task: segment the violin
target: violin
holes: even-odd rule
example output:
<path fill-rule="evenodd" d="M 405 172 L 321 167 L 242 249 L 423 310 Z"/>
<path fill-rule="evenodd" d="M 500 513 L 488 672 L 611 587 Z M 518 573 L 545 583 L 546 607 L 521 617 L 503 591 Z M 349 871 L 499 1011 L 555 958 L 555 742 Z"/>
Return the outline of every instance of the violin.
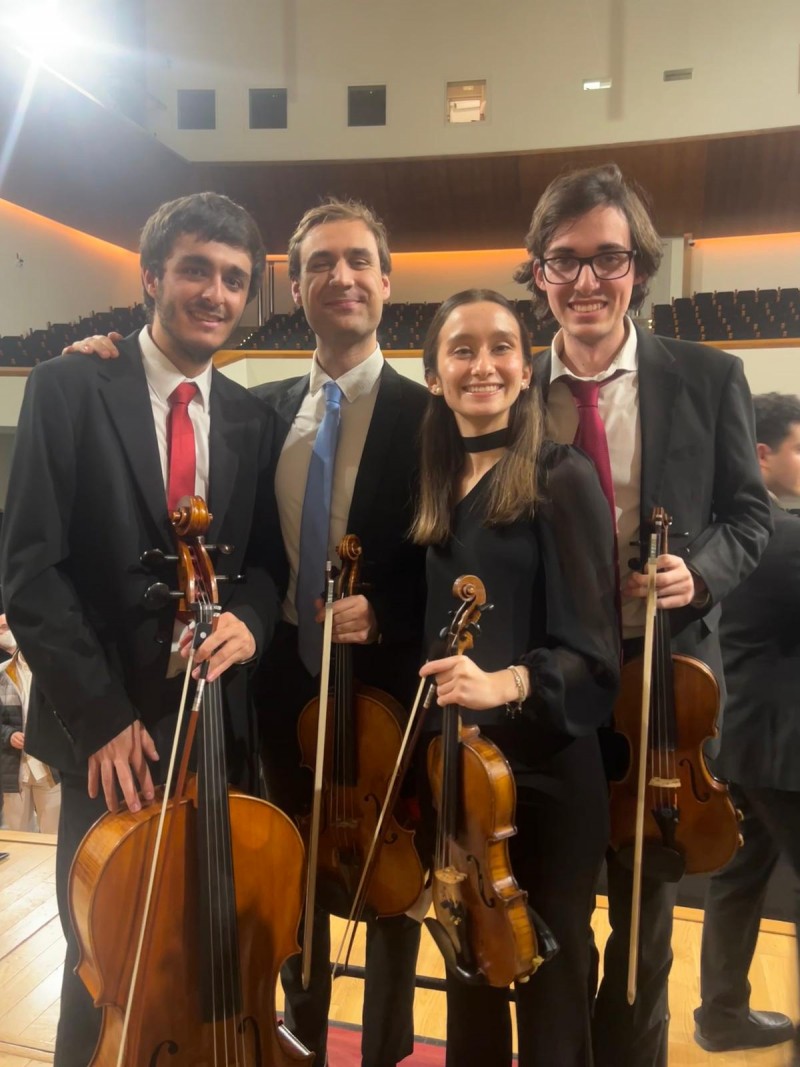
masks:
<path fill-rule="evenodd" d="M 719 709 L 719 685 L 708 666 L 695 658 L 671 653 L 668 612 L 657 607 L 655 582 L 657 557 L 668 551 L 669 516 L 658 506 L 652 512 L 646 567 L 648 586 L 644 655 L 623 666 L 620 691 L 614 710 L 615 730 L 626 738 L 630 749 L 630 765 L 625 778 L 610 785 L 611 844 L 622 863 L 634 871 L 631 962 L 628 999 L 635 998 L 636 949 L 634 935 L 638 938 L 638 909 L 643 875 L 663 881 L 678 881 L 683 875 L 716 871 L 730 861 L 742 843 L 738 825 L 741 817 L 731 802 L 727 787 L 709 773 L 702 748 L 706 740 L 717 736 L 716 721 Z"/>
<path fill-rule="evenodd" d="M 441 736 L 433 739 L 428 750 L 428 772 L 435 806 L 438 812 L 432 891 L 435 917 L 425 921 L 451 972 L 467 983 L 505 987 L 514 982 L 524 982 L 558 949 L 552 934 L 527 904 L 527 894 L 515 881 L 508 856 L 508 839 L 515 834 L 516 785 L 510 766 L 496 745 L 481 735 L 477 726 L 462 727 L 458 706 L 445 706 Z M 461 654 L 471 648 L 481 612 L 488 609 L 485 589 L 479 578 L 468 575 L 455 580 L 453 594 L 462 601 L 447 632 L 448 655 Z"/>
<path fill-rule="evenodd" d="M 159 1067 L 174 1062 L 186 1067 L 208 1067 L 212 1064 L 293 1067 L 310 1064 L 314 1056 L 275 1019 L 275 991 L 280 965 L 296 952 L 305 850 L 293 821 L 268 802 L 228 790 L 220 680 L 206 684 L 207 663 L 202 664 L 174 793 L 170 790 L 178 758 L 182 705 L 165 786 L 157 791 L 156 800 L 135 814 L 127 810 L 105 814 L 87 833 L 76 854 L 69 877 L 69 903 L 81 953 L 77 971 L 103 1014 L 101 1033 L 90 1067 Z M 211 518 L 201 497 L 186 498 L 171 516 L 178 543 L 177 563 L 181 585 L 179 617 L 196 623 L 193 652 L 212 631 L 219 609 L 216 578 L 204 538 Z M 188 774 L 189 751 L 197 734 L 198 771 Z M 185 694 L 192 668 L 193 654 L 187 666 Z"/>
<path fill-rule="evenodd" d="M 319 900 L 330 913 L 347 918 L 360 885 L 364 894 L 361 903 L 378 916 L 401 915 L 417 901 L 424 887 L 424 870 L 413 843 L 414 833 L 390 813 L 383 829 L 367 885 L 362 884 L 364 865 L 398 757 L 406 715 L 398 701 L 379 689 L 361 684 L 354 679 L 351 644 L 331 645 L 329 637 L 323 639 L 323 658 L 332 658 L 332 683 L 329 694 L 325 668 L 321 680 L 321 695 L 326 694 L 325 716 L 320 716 L 320 698 L 309 702 L 299 716 L 298 733 L 303 765 L 318 771 L 318 754 L 323 753 L 317 835 L 313 831 L 314 815 L 300 823 L 305 836 L 313 842 L 309 847 L 309 879 L 314 866 L 319 880 Z M 346 535 L 337 548 L 343 566 L 334 582 L 331 578 L 326 612 L 331 611 L 333 600 L 354 595 L 360 590 L 361 545 L 356 535 Z"/>

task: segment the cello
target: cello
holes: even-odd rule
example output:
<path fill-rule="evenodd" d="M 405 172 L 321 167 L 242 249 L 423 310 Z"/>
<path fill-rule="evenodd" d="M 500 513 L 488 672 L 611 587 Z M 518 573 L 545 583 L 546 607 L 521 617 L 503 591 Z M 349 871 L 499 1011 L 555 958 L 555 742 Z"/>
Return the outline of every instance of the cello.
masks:
<path fill-rule="evenodd" d="M 634 872 L 627 1000 L 635 1001 L 638 954 L 639 914 L 643 874 L 661 881 L 678 881 L 684 874 L 709 873 L 726 865 L 743 842 L 737 825 L 741 817 L 732 804 L 727 787 L 710 774 L 702 750 L 706 740 L 717 736 L 716 720 L 719 709 L 719 686 L 710 668 L 696 658 L 671 653 L 668 611 L 657 608 L 655 580 L 658 556 L 667 552 L 670 519 L 663 508 L 653 508 L 646 566 L 648 585 L 644 654 L 623 666 L 620 691 L 614 710 L 615 730 L 626 738 L 630 749 L 629 769 L 622 781 L 610 783 L 611 846 L 622 863 Z"/>
<path fill-rule="evenodd" d="M 202 664 L 173 796 L 171 790 L 178 752 L 183 701 L 166 780 L 155 801 L 135 814 L 127 810 L 106 814 L 86 833 L 73 862 L 69 880 L 70 911 L 80 947 L 78 973 L 103 1014 L 101 1032 L 90 1067 L 159 1067 L 173 1062 L 185 1067 L 210 1067 L 211 1063 L 253 1067 L 308 1067 L 314 1058 L 275 1018 L 275 992 L 279 966 L 299 948 L 296 938 L 301 906 L 303 845 L 292 820 L 267 802 L 228 790 L 220 682 L 205 683 L 207 664 Z M 204 539 L 211 518 L 201 497 L 185 498 L 171 517 L 178 541 L 179 617 L 196 621 L 193 652 L 212 631 L 219 608 L 217 582 Z M 196 731 L 198 738 L 198 771 L 188 774 L 189 752 Z M 152 602 L 175 595 L 158 582 Z M 184 681 L 184 698 L 192 670 L 191 654 Z"/>
<path fill-rule="evenodd" d="M 442 735 L 433 739 L 428 750 L 428 772 L 435 806 L 438 812 L 432 890 L 435 918 L 425 921 L 451 972 L 466 983 L 503 987 L 526 980 L 558 950 L 553 934 L 527 904 L 527 893 L 518 886 L 510 867 L 507 840 L 515 834 L 516 783 L 509 764 L 495 744 L 481 736 L 477 726 L 462 727 L 458 706 L 443 707 Z M 455 580 L 453 594 L 462 601 L 448 631 L 448 655 L 461 654 L 471 648 L 481 613 L 489 608 L 483 583 L 471 574 Z"/>
<path fill-rule="evenodd" d="M 354 677 L 351 644 L 331 644 L 332 600 L 356 594 L 360 587 L 361 544 L 355 535 L 346 535 L 337 548 L 343 566 L 335 580 L 329 576 L 319 699 L 311 700 L 300 714 L 297 727 L 303 765 L 315 771 L 315 796 L 311 819 L 301 824 L 308 841 L 309 864 L 304 957 L 310 959 L 306 948 L 311 936 L 309 919 L 316 897 L 316 879 L 319 874 L 321 902 L 329 912 L 347 919 L 360 886 L 364 895 L 360 903 L 374 914 L 383 917 L 402 914 L 414 904 L 424 888 L 424 872 L 413 842 L 414 832 L 401 824 L 395 815 L 389 812 L 367 885 L 362 882 L 364 866 L 400 749 L 406 713 L 394 698 L 379 689 L 358 683 Z M 328 667 L 332 657 L 333 682 L 328 695 Z"/>

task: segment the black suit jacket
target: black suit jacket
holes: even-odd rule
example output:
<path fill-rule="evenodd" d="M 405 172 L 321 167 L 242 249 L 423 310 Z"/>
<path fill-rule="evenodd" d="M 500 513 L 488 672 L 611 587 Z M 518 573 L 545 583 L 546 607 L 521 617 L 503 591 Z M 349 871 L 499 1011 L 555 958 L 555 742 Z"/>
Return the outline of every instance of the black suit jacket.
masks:
<path fill-rule="evenodd" d="M 419 467 L 418 448 L 419 427 L 427 402 L 427 391 L 384 363 L 375 405 L 354 487 L 347 530 L 359 537 L 363 550 L 365 593 L 375 612 L 381 636 L 381 644 L 354 647 L 354 670 L 363 684 L 376 685 L 405 702 L 416 689 L 424 621 L 424 549 L 410 543 L 407 535 L 414 515 L 414 500 Z M 253 390 L 281 419 L 277 446 L 281 448 L 309 386 L 309 375 L 262 385 Z"/>
<path fill-rule="evenodd" d="M 740 360 L 725 352 L 691 342 L 661 338 L 636 328 L 637 342 L 642 460 L 640 507 L 642 524 L 649 520 L 653 507 L 663 506 L 671 517 L 670 552 L 683 557 L 689 567 L 705 581 L 711 600 L 703 609 L 688 607 L 669 612 L 674 651 L 693 656 L 708 664 L 719 680 L 724 705 L 724 683 L 718 629 L 721 601 L 754 569 L 768 541 L 771 528 L 769 505 L 756 458 L 751 396 Z M 550 350 L 539 355 L 534 370 L 546 400 L 551 368 Z"/>
<path fill-rule="evenodd" d="M 119 344 L 120 358 L 109 362 L 77 353 L 37 366 L 29 377 L 19 421 L 5 516 L 0 564 L 5 604 L 12 629 L 31 666 L 40 694 L 33 694 L 25 741 L 30 751 L 49 764 L 68 770 L 84 769 L 86 758 L 138 717 L 150 725 L 158 717 L 175 611 L 172 605 L 154 611 L 145 606 L 144 593 L 157 577 L 175 587 L 175 567 L 153 577 L 139 563 L 142 552 L 155 548 L 174 554 L 150 399 L 136 335 Z M 210 509 L 214 517 L 206 541 L 233 545 L 233 552 L 216 560 L 220 574 L 246 573 L 246 584 L 220 585 L 223 608 L 235 612 L 250 628 L 260 650 L 270 638 L 278 610 L 277 594 L 267 566 L 278 528 L 272 493 L 273 425 L 261 406 L 244 390 L 214 370 L 210 398 Z M 225 684 L 235 742 L 240 750 L 247 744 L 246 672 L 232 671 Z"/>
<path fill-rule="evenodd" d="M 714 762 L 714 772 L 744 786 L 800 791 L 800 519 L 772 503 L 774 533 L 755 571 L 723 603 L 720 633 L 728 692 L 725 725 L 719 758 Z"/>

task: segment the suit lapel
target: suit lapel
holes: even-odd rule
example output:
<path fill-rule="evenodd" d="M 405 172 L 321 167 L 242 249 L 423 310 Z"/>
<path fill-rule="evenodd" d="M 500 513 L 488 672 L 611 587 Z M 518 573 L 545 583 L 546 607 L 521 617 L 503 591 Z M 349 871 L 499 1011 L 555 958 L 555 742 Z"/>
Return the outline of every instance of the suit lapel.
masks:
<path fill-rule="evenodd" d="M 348 521 L 348 532 L 363 534 L 363 530 L 368 525 L 370 516 L 374 514 L 374 501 L 379 498 L 379 486 L 387 455 L 392 444 L 395 427 L 401 410 L 403 385 L 401 375 L 385 362 L 381 375 L 379 388 L 355 483 Z M 408 442 L 403 444 L 411 446 L 414 442 Z"/>
<path fill-rule="evenodd" d="M 549 388 L 552 364 L 551 355 L 551 349 L 548 348 L 537 355 L 534 360 L 533 369 L 533 374 L 534 386 L 539 389 L 543 398 L 543 401 L 546 405 Z"/>
<path fill-rule="evenodd" d="M 133 337 L 119 343 L 120 355 L 118 359 L 104 363 L 100 369 L 102 398 L 108 410 L 111 422 L 126 455 L 133 478 L 164 547 L 172 548 L 168 528 L 165 490 L 149 392 L 137 340 Z"/>
<path fill-rule="evenodd" d="M 282 448 L 289 431 L 309 386 L 310 374 L 307 374 L 291 382 L 286 388 L 277 393 L 270 403 L 280 419 L 279 439 L 275 443 L 279 452 Z"/>
<path fill-rule="evenodd" d="M 210 398 L 209 467 L 209 508 L 213 517 L 208 533 L 208 541 L 213 543 L 218 534 L 227 511 L 237 476 L 245 433 L 246 417 L 241 411 L 237 411 L 236 397 L 231 395 L 228 380 L 214 368 L 212 372 L 212 382 Z"/>
<path fill-rule="evenodd" d="M 639 403 L 642 453 L 641 469 L 640 509 L 643 520 L 649 517 L 654 506 L 662 505 L 661 495 L 664 470 L 669 452 L 676 402 L 681 389 L 681 379 L 672 356 L 656 337 L 637 328 L 637 353 L 639 373 Z"/>

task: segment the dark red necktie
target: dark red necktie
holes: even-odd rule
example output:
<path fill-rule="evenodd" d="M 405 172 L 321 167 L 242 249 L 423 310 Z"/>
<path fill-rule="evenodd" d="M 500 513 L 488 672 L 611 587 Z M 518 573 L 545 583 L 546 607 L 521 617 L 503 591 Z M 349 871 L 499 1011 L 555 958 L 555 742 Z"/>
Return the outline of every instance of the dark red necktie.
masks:
<path fill-rule="evenodd" d="M 599 412 L 598 403 L 601 388 L 625 372 L 620 370 L 602 380 L 582 380 L 568 376 L 564 378 L 573 396 L 578 413 L 579 423 L 573 444 L 585 451 L 594 463 L 603 493 L 609 505 L 613 533 L 614 551 L 615 597 L 617 616 L 621 628 L 621 599 L 616 510 L 614 488 L 607 437 L 604 424 Z"/>
<path fill-rule="evenodd" d="M 594 463 L 603 492 L 609 504 L 613 527 L 616 531 L 616 515 L 613 482 L 607 438 L 604 424 L 600 415 L 598 405 L 600 388 L 613 379 L 613 375 L 601 381 L 595 380 L 581 380 L 569 376 L 564 379 L 573 396 L 577 409 L 579 421 L 578 427 L 573 443 L 587 453 Z"/>
<path fill-rule="evenodd" d="M 194 430 L 188 409 L 191 400 L 197 395 L 198 387 L 195 383 L 183 382 L 170 395 L 168 399 L 170 407 L 167 424 L 168 452 L 168 477 L 167 496 L 168 510 L 173 511 L 182 497 L 195 495 L 196 462 Z"/>

